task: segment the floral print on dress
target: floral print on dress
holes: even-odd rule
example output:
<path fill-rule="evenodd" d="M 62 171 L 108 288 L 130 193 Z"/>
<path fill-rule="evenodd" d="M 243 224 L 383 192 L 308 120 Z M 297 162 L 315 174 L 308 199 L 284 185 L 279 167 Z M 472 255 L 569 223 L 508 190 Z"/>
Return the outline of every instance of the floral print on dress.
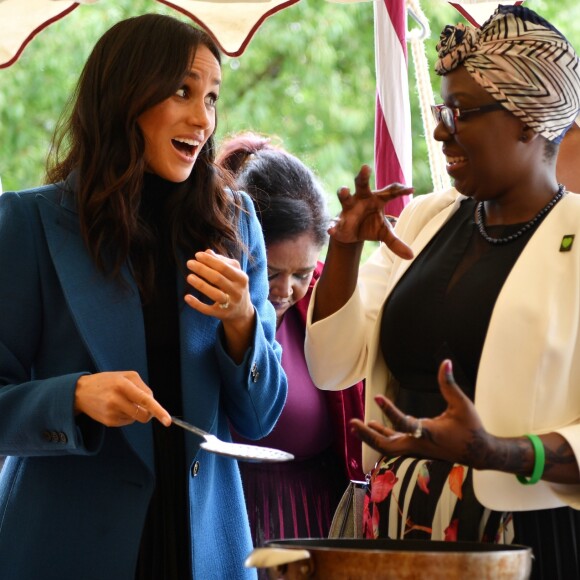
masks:
<path fill-rule="evenodd" d="M 428 467 L 428 463 L 424 463 L 419 469 L 417 480 L 417 485 L 424 493 L 429 494 L 429 486 L 430 476 Z"/>
<path fill-rule="evenodd" d="M 507 514 L 500 514 L 484 508 L 475 498 L 472 482 L 472 470 L 465 466 L 437 460 L 430 460 L 407 457 L 394 457 L 381 460 L 370 474 L 370 484 L 365 498 L 363 512 L 363 536 L 369 539 L 386 538 L 455 541 L 484 541 L 502 543 L 514 536 L 512 518 Z"/>
<path fill-rule="evenodd" d="M 457 536 L 459 520 L 456 517 L 445 530 L 445 534 L 444 541 L 457 541 Z"/>
<path fill-rule="evenodd" d="M 465 471 L 464 466 L 460 465 L 455 465 L 451 470 L 449 476 L 449 485 L 450 489 L 457 497 L 460 501 L 462 498 L 462 488 L 464 479 Z"/>
<path fill-rule="evenodd" d="M 386 472 L 375 476 L 373 483 L 371 494 L 371 500 L 375 503 L 379 503 L 385 500 L 391 492 L 394 486 L 399 481 L 392 471 L 388 471 Z"/>

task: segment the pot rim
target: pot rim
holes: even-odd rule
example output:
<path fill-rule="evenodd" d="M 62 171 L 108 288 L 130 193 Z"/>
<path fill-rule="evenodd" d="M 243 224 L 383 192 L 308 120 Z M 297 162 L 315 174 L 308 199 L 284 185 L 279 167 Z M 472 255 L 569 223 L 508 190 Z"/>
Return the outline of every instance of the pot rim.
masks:
<path fill-rule="evenodd" d="M 365 553 L 404 552 L 426 554 L 453 554 L 458 555 L 467 554 L 471 557 L 477 556 L 488 557 L 492 554 L 512 553 L 531 553 L 532 549 L 528 546 L 517 544 L 496 544 L 480 542 L 462 541 L 454 542 L 435 540 L 370 539 L 332 538 L 334 539 L 298 538 L 296 539 L 273 539 L 265 542 L 264 547 L 313 550 L 358 552 Z"/>

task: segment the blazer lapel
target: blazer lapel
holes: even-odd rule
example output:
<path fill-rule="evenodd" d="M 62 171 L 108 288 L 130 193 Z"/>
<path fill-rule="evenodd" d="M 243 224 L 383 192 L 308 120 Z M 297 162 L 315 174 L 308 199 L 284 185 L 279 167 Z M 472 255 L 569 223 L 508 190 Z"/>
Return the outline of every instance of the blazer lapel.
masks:
<path fill-rule="evenodd" d="M 48 245 L 54 265 L 73 318 L 81 336 L 95 364 L 97 372 L 120 370 L 135 370 L 146 383 L 148 378 L 144 327 L 139 293 L 133 278 L 126 267 L 122 273 L 125 284 L 122 288 L 117 282 L 107 278 L 96 269 L 86 249 L 80 233 L 77 212 L 58 204 L 39 194 L 38 205 Z M 153 468 L 154 463 L 152 452 L 153 446 L 150 426 L 135 423 L 122 429 L 132 445 L 142 458 Z"/>

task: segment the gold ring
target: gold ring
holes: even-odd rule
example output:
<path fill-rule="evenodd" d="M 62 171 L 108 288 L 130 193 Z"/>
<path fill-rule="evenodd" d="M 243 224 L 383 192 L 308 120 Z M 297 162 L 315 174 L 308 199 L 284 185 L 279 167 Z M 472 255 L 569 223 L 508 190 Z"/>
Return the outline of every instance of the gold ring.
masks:
<path fill-rule="evenodd" d="M 225 301 L 222 303 L 218 303 L 218 305 L 221 309 L 225 310 L 229 308 L 230 304 L 230 298 L 229 294 L 224 292 L 225 296 Z"/>

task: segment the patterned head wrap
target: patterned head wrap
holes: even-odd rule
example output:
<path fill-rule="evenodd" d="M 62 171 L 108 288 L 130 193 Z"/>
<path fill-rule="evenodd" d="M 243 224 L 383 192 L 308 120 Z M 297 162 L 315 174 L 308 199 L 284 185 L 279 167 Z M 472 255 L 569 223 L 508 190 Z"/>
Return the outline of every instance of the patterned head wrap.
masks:
<path fill-rule="evenodd" d="M 435 66 L 437 74 L 444 75 L 462 64 L 472 78 L 506 109 L 519 118 L 529 127 L 550 141 L 559 143 L 570 126 L 574 121 L 580 109 L 580 61 L 573 48 L 563 35 L 549 23 L 531 10 L 522 6 L 499 6 L 493 14 L 478 30 L 462 24 L 444 27 L 437 48 L 439 58 Z"/>

